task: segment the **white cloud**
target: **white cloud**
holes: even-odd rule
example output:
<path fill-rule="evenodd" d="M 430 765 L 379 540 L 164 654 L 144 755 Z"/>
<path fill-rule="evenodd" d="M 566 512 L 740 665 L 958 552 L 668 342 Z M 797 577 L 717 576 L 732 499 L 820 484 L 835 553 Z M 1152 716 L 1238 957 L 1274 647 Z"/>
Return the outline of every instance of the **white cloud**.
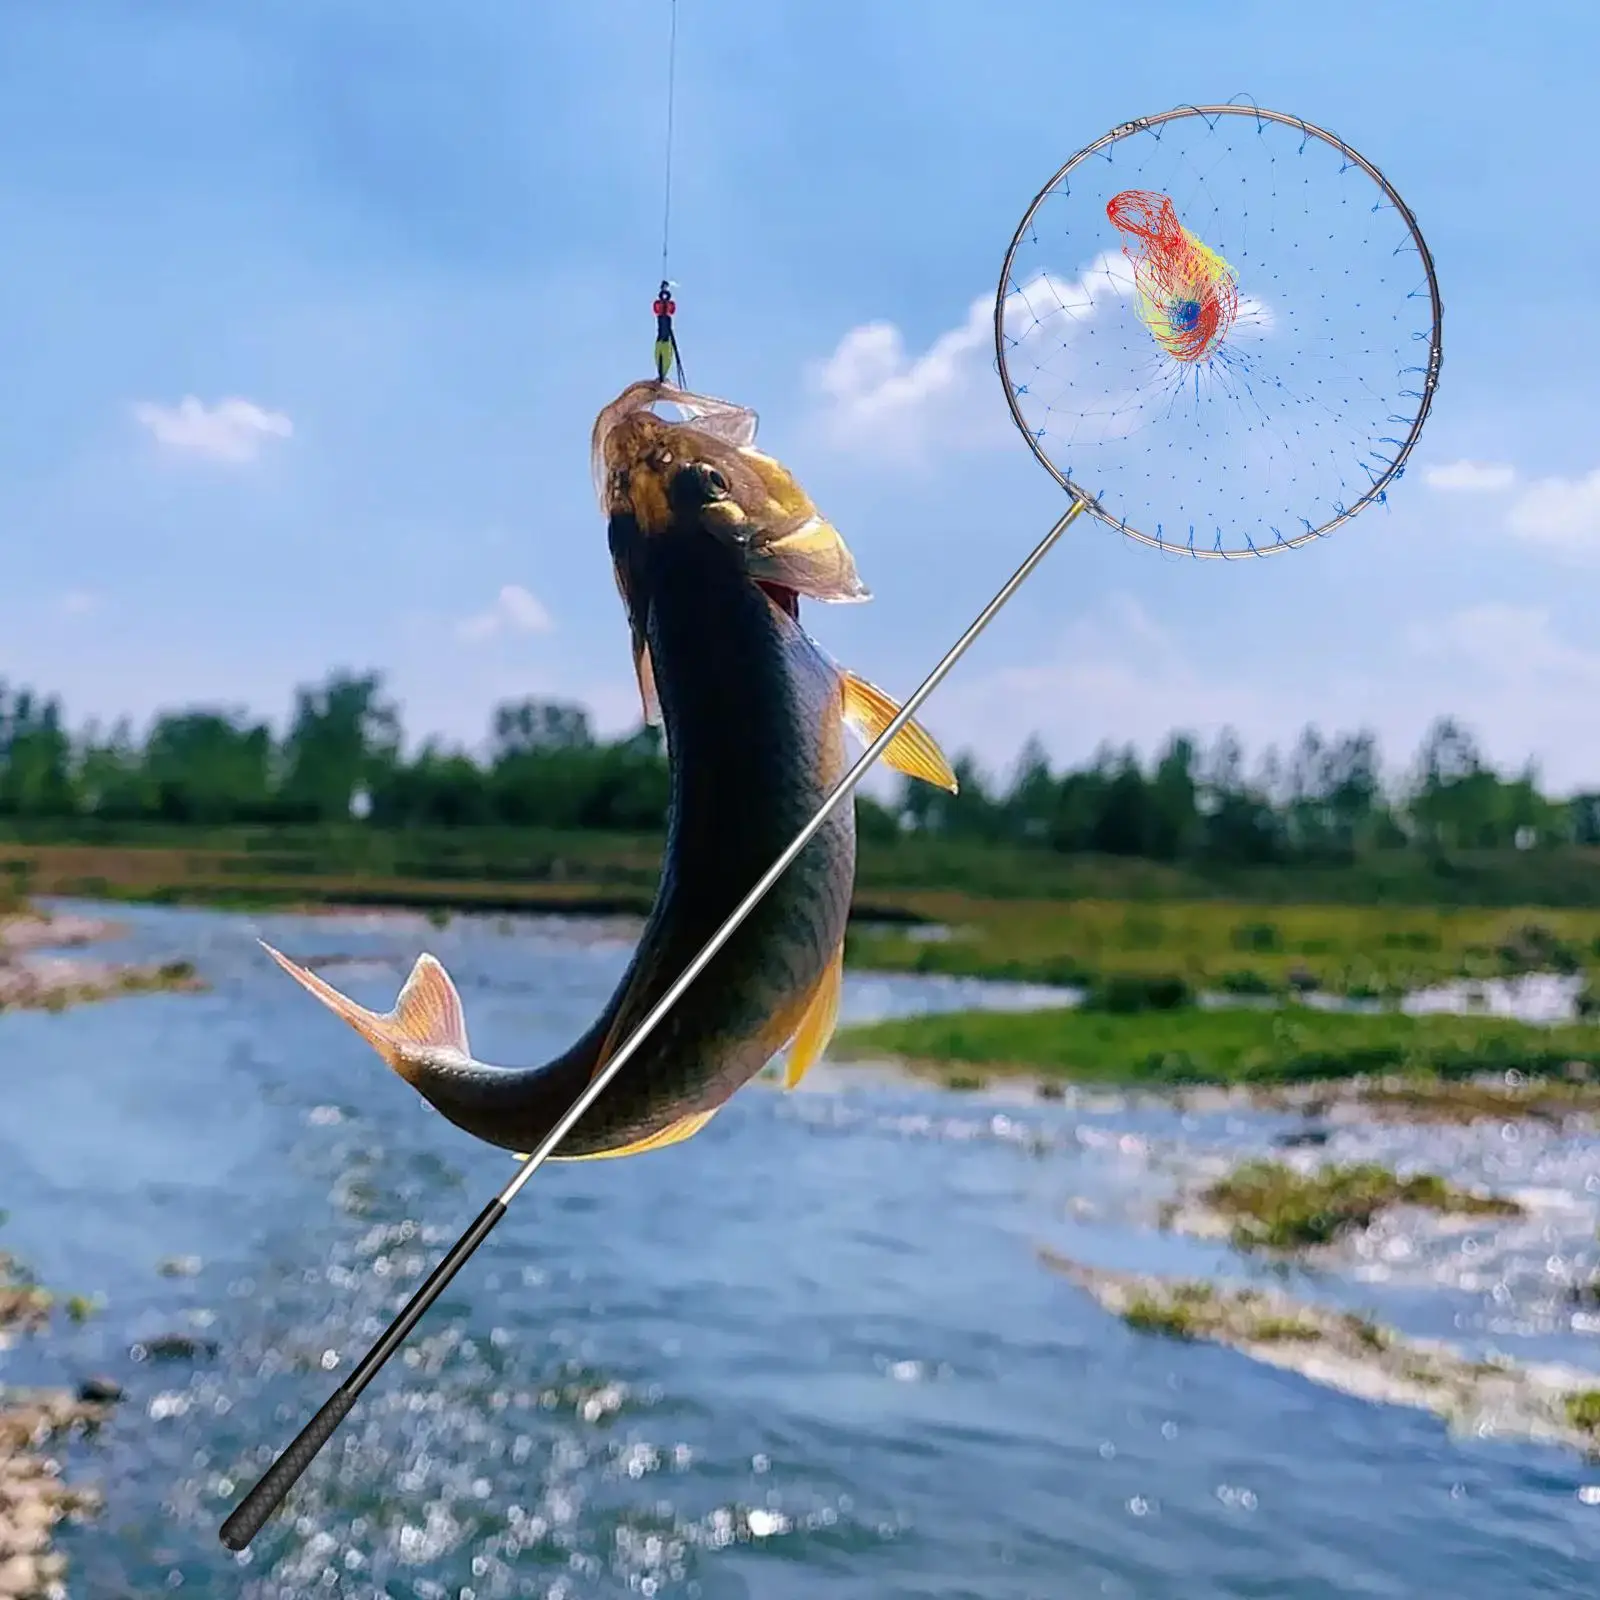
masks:
<path fill-rule="evenodd" d="M 827 437 L 839 449 L 920 459 L 935 450 L 989 448 L 1012 439 L 1012 423 L 994 371 L 994 298 L 974 299 L 962 323 L 936 337 L 921 354 L 910 355 L 901 328 L 884 320 L 849 330 L 828 357 L 813 365 L 807 375 Z M 1004 317 L 1015 341 L 1008 359 L 1019 379 L 1018 355 L 1044 348 L 1050 340 L 1069 347 L 1090 319 L 1134 290 L 1128 262 L 1118 253 L 1106 253 L 1074 280 L 1040 272 L 1008 297 Z"/>
<path fill-rule="evenodd" d="M 972 302 L 962 323 L 938 335 L 921 353 L 911 354 L 903 331 L 891 321 L 874 321 L 848 331 L 828 357 L 810 367 L 807 376 L 825 436 L 839 450 L 920 461 L 937 452 L 1005 447 L 1014 441 L 1012 418 L 998 385 L 994 348 L 994 298 L 988 295 Z M 1072 433 L 1078 443 L 1123 437 L 1144 426 L 1152 399 L 1147 342 L 1142 335 L 1113 353 L 1102 348 L 1093 364 L 1083 359 L 1082 343 L 1094 326 L 1136 294 L 1132 265 L 1119 250 L 1097 256 L 1074 278 L 1039 270 L 1009 294 L 1004 307 L 1009 378 L 1018 388 L 1025 417 L 1049 393 L 1071 389 L 1081 408 Z M 1256 296 L 1241 297 L 1231 339 L 1244 342 L 1270 337 L 1277 323 L 1271 306 Z"/>
<path fill-rule="evenodd" d="M 1464 459 L 1448 464 L 1427 468 L 1422 475 L 1428 487 L 1444 491 L 1487 492 L 1504 490 L 1516 483 L 1517 473 L 1510 464 L 1480 463 Z"/>
<path fill-rule="evenodd" d="M 136 402 L 131 413 L 163 449 L 231 464 L 241 464 L 256 460 L 266 439 L 291 437 L 294 429 L 289 417 L 242 398 L 226 398 L 210 406 L 190 394 L 174 406 L 148 401 Z"/>
<path fill-rule="evenodd" d="M 515 584 L 502 586 L 490 608 L 460 621 L 457 628 L 458 637 L 469 643 L 481 642 L 504 632 L 540 633 L 549 631 L 553 626 L 553 620 L 543 603 L 526 588 Z"/>
<path fill-rule="evenodd" d="M 1531 484 L 1511 506 L 1507 525 L 1513 534 L 1563 556 L 1592 559 L 1600 556 L 1600 469 L 1578 479 L 1547 478 Z"/>
<path fill-rule="evenodd" d="M 812 368 L 809 383 L 821 403 L 823 425 L 832 443 L 843 449 L 913 455 L 939 443 L 974 442 L 974 432 L 985 433 L 974 388 L 985 366 L 984 356 L 992 346 L 992 300 L 974 300 L 963 324 L 942 334 L 920 355 L 909 356 L 901 329 L 885 320 L 859 326 L 846 333 L 830 356 Z M 998 394 L 986 395 L 992 422 L 1001 422 L 1005 413 Z"/>

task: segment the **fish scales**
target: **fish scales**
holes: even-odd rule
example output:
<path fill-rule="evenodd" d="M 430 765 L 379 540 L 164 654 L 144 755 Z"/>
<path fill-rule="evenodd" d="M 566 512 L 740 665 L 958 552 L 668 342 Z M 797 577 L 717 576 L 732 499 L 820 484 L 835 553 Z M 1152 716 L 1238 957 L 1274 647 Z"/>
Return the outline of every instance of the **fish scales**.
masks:
<path fill-rule="evenodd" d="M 663 865 L 656 898 L 629 966 L 599 1017 L 566 1051 L 539 1066 L 499 1067 L 473 1057 L 460 998 L 442 964 L 422 954 L 391 1012 L 372 1013 L 275 950 L 274 959 L 361 1035 L 448 1120 L 479 1139 L 519 1153 L 536 1147 L 818 809 L 846 769 L 845 726 L 874 739 L 899 710 L 891 697 L 833 663 L 799 624 L 799 599 L 844 601 L 868 598 L 844 542 L 782 465 L 754 448 L 755 414 L 725 402 L 648 382 L 631 386 L 596 419 L 593 464 L 618 586 L 628 621 L 644 716 L 663 725 L 669 766 L 669 803 Z M 855 872 L 854 808 L 840 806 L 564 1140 L 555 1160 L 634 1155 L 691 1137 L 786 1045 L 791 1088 L 825 1046 L 837 1016 L 843 945 Z M 903 772 L 954 790 L 955 778 L 933 740 L 913 721 L 893 741 L 884 759 Z M 672 402 L 688 421 L 666 422 L 652 407 Z"/>

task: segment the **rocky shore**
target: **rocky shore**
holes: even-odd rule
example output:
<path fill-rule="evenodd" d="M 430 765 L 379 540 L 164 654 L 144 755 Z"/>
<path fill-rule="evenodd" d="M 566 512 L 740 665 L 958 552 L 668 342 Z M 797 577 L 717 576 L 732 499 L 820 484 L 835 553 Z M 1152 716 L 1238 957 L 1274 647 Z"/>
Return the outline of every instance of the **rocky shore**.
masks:
<path fill-rule="evenodd" d="M 72 914 L 46 914 L 29 908 L 0 917 L 0 1009 L 64 1009 L 71 1005 L 148 992 L 195 991 L 203 987 L 191 963 L 179 960 L 147 964 L 108 963 L 61 951 L 75 951 L 117 935 L 116 925 Z"/>
<path fill-rule="evenodd" d="M 1412 1339 L 1350 1313 L 1297 1300 L 1278 1290 L 1166 1278 L 1090 1266 L 1043 1249 L 1042 1260 L 1135 1330 L 1156 1336 L 1218 1343 L 1259 1362 L 1297 1372 L 1311 1381 L 1375 1403 L 1412 1406 L 1439 1415 L 1456 1431 L 1480 1436 L 1523 1437 L 1566 1446 L 1593 1457 L 1600 1449 L 1600 1398 L 1593 1375 L 1560 1366 L 1474 1361 L 1442 1342 Z"/>
<path fill-rule="evenodd" d="M 109 1403 L 80 1399 L 65 1390 L 0 1390 L 0 1600 L 42 1600 L 66 1593 L 61 1584 L 67 1568 L 66 1558 L 52 1548 L 53 1531 L 64 1518 L 88 1515 L 99 1508 L 99 1492 L 64 1483 L 59 1462 L 48 1453 L 50 1445 L 75 1432 L 97 1427 L 109 1414 Z"/>
<path fill-rule="evenodd" d="M 118 1389 L 106 1380 L 89 1380 L 76 1393 L 63 1389 L 0 1387 L 0 1600 L 51 1600 L 64 1594 L 65 1557 L 53 1549 L 53 1531 L 65 1518 L 89 1515 L 100 1506 L 96 1490 L 67 1484 L 51 1447 L 105 1422 Z M 18 1337 L 43 1332 L 52 1313 L 53 1296 L 30 1281 L 12 1258 L 0 1252 L 0 1350 Z"/>
<path fill-rule="evenodd" d="M 66 1558 L 53 1548 L 53 1532 L 64 1519 L 88 1515 L 99 1507 L 96 1490 L 67 1484 L 54 1451 L 74 1435 L 92 1431 L 106 1420 L 121 1390 L 109 1379 L 88 1379 L 77 1390 L 0 1386 L 0 1600 L 52 1600 L 65 1594 Z M 0 1009 L 63 1009 L 72 1005 L 155 991 L 193 991 L 204 987 L 187 961 L 135 964 L 96 961 L 78 952 L 118 935 L 116 924 L 71 913 L 51 914 L 22 905 L 0 913 Z M 54 1296 L 37 1284 L 13 1258 L 0 1251 L 0 1352 L 18 1339 L 45 1335 L 55 1307 Z M 82 1314 L 78 1301 L 67 1302 L 68 1314 Z"/>

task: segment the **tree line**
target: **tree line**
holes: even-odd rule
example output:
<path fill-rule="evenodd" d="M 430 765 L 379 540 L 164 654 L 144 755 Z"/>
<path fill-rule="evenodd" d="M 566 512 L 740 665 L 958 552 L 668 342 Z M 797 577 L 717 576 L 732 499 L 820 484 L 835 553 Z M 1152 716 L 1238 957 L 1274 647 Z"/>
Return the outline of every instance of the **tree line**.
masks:
<path fill-rule="evenodd" d="M 0 685 L 0 817 L 156 822 L 205 828 L 241 824 L 350 824 L 387 828 L 493 825 L 648 832 L 661 828 L 667 801 L 667 760 L 658 731 L 646 728 L 614 741 L 598 738 L 580 706 L 528 700 L 494 708 L 485 752 L 478 756 L 431 741 L 406 755 L 400 715 L 377 673 L 339 672 L 297 691 L 285 734 L 241 712 L 203 707 L 161 713 L 140 738 L 127 721 L 69 731 L 59 700 Z M 1251 766 L 1237 736 L 1225 731 L 1207 747 L 1188 734 L 1174 733 L 1151 762 L 1131 748 L 1103 747 L 1086 766 L 1056 770 L 1037 741 L 1031 741 L 1007 777 L 992 779 L 968 756 L 957 761 L 958 795 L 907 781 L 891 802 L 859 801 L 862 834 L 880 843 L 908 834 L 1175 861 L 1336 863 L 1378 850 L 1444 851 L 1600 844 L 1600 792 L 1558 799 L 1542 792 L 1532 767 L 1507 776 L 1488 765 L 1465 726 L 1446 716 L 1432 726 L 1404 781 L 1385 785 L 1377 740 L 1367 731 L 1326 737 L 1308 727 L 1287 755 L 1270 748 Z"/>

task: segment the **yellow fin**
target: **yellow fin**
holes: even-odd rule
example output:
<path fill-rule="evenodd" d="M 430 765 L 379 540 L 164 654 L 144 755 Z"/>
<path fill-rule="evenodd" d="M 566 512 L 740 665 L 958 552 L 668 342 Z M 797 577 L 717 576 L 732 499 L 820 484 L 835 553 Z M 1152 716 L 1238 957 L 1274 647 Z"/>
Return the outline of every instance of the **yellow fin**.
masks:
<path fill-rule="evenodd" d="M 913 719 L 900 730 L 882 758 L 892 769 L 955 793 L 959 789 L 956 778 L 935 740 Z M 869 745 L 877 739 L 898 713 L 899 704 L 883 691 L 851 673 L 843 672 L 843 718 Z"/>
<path fill-rule="evenodd" d="M 355 1003 L 316 975 L 262 942 L 267 953 L 294 979 L 355 1029 L 390 1066 L 401 1072 L 406 1058 L 422 1050 L 470 1054 L 462 1004 L 454 985 L 444 967 L 431 954 L 420 954 L 391 1012 L 379 1015 Z"/>
<path fill-rule="evenodd" d="M 688 1140 L 706 1126 L 716 1114 L 719 1107 L 707 1112 L 694 1114 L 678 1120 L 656 1133 L 629 1144 L 610 1149 L 574 1156 L 552 1155 L 551 1160 L 574 1161 L 588 1161 L 626 1157 L 670 1146 Z"/>
<path fill-rule="evenodd" d="M 842 985 L 843 949 L 842 943 L 813 993 L 804 1016 L 791 1044 L 785 1071 L 785 1088 L 791 1090 L 798 1086 L 809 1069 L 822 1054 L 835 1030 L 839 1012 Z"/>

